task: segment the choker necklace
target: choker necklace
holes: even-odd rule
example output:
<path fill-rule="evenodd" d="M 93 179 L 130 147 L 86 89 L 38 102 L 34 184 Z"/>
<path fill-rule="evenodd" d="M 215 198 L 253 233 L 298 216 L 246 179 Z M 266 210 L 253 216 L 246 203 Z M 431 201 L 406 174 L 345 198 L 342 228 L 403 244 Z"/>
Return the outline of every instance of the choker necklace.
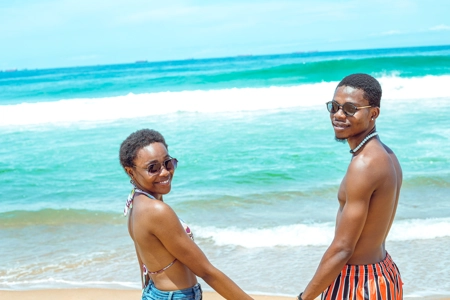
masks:
<path fill-rule="evenodd" d="M 365 143 L 373 137 L 379 134 L 376 132 L 374 132 L 365 137 L 359 145 L 353 149 L 349 151 L 352 154 L 356 153 Z"/>

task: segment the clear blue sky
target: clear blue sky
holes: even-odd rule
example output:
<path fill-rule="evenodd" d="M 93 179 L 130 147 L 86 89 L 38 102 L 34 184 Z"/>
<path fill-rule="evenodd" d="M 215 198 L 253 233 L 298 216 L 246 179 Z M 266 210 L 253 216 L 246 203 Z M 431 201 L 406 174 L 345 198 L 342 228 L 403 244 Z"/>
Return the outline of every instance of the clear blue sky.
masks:
<path fill-rule="evenodd" d="M 2 0 L 0 6 L 0 69 L 19 68 L 44 68 L 68 66 L 122 63 L 144 60 L 152 61 L 231 56 L 250 54 L 254 55 L 316 50 L 321 51 L 355 49 L 382 48 L 450 44 L 450 0 L 444 0 L 274 0 L 188 0 L 182 1 L 120 0 Z"/>

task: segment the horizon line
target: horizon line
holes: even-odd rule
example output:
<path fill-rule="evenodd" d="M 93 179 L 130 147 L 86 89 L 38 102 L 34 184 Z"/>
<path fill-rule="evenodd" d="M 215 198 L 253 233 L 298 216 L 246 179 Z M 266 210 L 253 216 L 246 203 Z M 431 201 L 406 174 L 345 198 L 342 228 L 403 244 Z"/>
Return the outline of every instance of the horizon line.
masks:
<path fill-rule="evenodd" d="M 355 52 L 375 50 L 405 49 L 434 48 L 441 48 L 450 47 L 450 44 L 446 44 L 442 45 L 413 46 L 401 47 L 393 47 L 371 48 L 352 49 L 340 50 L 331 50 L 321 51 L 317 49 L 313 50 L 307 50 L 303 51 L 301 50 L 290 52 L 263 54 L 238 54 L 230 56 L 224 56 L 210 57 L 198 58 L 192 57 L 181 59 L 165 60 L 156 60 L 138 59 L 132 62 L 125 62 L 98 64 L 68 66 L 36 68 L 16 68 L 0 69 L 0 73 L 19 72 L 23 71 L 52 70 L 61 69 L 82 68 L 91 67 L 108 66 L 121 65 L 144 64 L 164 63 L 171 62 L 180 62 L 196 60 L 198 61 L 202 60 L 206 61 L 208 60 L 240 58 L 257 57 L 263 57 L 281 55 L 281 56 L 288 55 L 312 55 L 345 52 Z"/>

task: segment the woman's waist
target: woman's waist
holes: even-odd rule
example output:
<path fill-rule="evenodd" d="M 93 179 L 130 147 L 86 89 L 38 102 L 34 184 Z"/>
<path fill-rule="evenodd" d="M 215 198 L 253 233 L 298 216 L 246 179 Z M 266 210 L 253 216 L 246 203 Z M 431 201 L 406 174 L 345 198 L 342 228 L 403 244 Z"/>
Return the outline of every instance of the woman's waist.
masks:
<path fill-rule="evenodd" d="M 168 290 L 166 291 L 158 289 L 152 282 L 143 290 L 142 299 L 194 299 L 198 300 L 202 299 L 202 290 L 200 284 L 198 283 L 193 286 L 189 288 L 176 290 Z"/>
<path fill-rule="evenodd" d="M 182 290 L 191 288 L 197 284 L 197 280 L 195 276 L 191 277 L 178 279 L 173 280 L 173 279 L 164 278 L 164 279 L 160 278 L 156 279 L 157 280 L 152 279 L 153 285 L 158 289 L 162 291 L 167 291 Z"/>
<path fill-rule="evenodd" d="M 158 290 L 167 291 L 180 290 L 190 288 L 197 284 L 197 278 L 193 272 L 188 268 L 177 261 L 177 266 L 175 265 L 170 268 L 162 273 L 158 274 L 150 275 L 150 279 Z"/>

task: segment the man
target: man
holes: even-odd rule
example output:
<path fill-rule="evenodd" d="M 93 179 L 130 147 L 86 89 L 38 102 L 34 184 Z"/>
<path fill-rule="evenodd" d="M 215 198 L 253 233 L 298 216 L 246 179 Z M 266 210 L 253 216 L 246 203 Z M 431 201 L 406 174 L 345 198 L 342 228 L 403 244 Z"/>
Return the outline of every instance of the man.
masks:
<path fill-rule="evenodd" d="M 381 142 L 375 128 L 375 122 L 380 112 L 381 87 L 376 79 L 366 74 L 353 74 L 344 78 L 337 86 L 333 100 L 327 103 L 331 121 L 337 141 L 347 141 L 350 147 L 351 160 L 338 192 L 339 207 L 336 220 L 335 237 L 323 256 L 314 276 L 298 299 L 312 300 L 322 293 L 322 299 L 403 299 L 402 281 L 398 269 L 385 249 L 385 241 L 395 217 L 402 180 L 402 172 L 399 162 L 392 150 Z"/>

